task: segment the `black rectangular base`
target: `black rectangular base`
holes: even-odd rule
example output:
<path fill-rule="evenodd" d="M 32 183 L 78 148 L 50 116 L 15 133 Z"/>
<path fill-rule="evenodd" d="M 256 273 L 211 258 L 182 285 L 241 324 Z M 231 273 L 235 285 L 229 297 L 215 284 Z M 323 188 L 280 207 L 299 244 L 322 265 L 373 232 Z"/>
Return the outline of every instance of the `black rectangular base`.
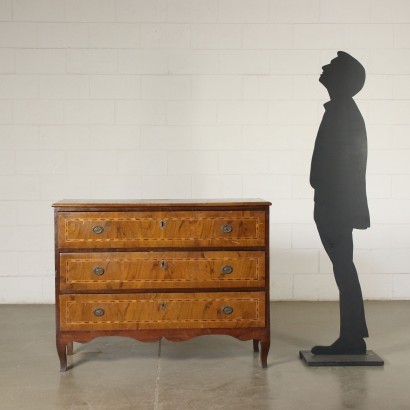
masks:
<path fill-rule="evenodd" d="M 308 351 L 299 351 L 299 357 L 305 362 L 307 366 L 384 366 L 384 361 L 380 357 L 371 350 L 367 350 L 366 354 L 360 355 L 315 355 Z"/>

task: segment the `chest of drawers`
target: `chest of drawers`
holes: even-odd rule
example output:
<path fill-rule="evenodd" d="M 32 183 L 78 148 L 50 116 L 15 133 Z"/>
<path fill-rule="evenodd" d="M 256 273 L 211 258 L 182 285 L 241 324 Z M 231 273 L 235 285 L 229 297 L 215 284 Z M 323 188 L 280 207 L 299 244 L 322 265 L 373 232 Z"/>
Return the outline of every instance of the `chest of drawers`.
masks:
<path fill-rule="evenodd" d="M 254 351 L 260 351 L 261 365 L 266 368 L 270 341 L 269 306 L 269 202 L 257 199 L 199 201 L 61 201 L 54 204 L 55 217 L 56 317 L 56 339 L 61 371 L 67 370 L 67 354 L 71 354 L 74 341 L 84 343 L 101 336 L 126 336 L 143 341 L 158 341 L 163 337 L 172 341 L 183 341 L 200 335 L 225 334 L 244 340 L 253 340 Z"/>

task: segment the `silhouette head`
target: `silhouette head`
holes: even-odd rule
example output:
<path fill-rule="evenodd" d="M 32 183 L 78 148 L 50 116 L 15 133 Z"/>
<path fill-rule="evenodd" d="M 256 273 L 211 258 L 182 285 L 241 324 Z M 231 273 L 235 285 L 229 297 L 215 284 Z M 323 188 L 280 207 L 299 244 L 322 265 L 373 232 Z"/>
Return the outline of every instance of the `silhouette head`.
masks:
<path fill-rule="evenodd" d="M 365 76 L 366 78 L 365 70 L 361 63 L 347 53 L 342 51 L 339 51 L 336 58 L 331 61 L 331 63 L 322 67 L 323 71 L 319 79 L 319 80 L 327 89 L 331 98 L 344 97 L 352 97 L 358 93 L 362 88 L 365 82 Z"/>

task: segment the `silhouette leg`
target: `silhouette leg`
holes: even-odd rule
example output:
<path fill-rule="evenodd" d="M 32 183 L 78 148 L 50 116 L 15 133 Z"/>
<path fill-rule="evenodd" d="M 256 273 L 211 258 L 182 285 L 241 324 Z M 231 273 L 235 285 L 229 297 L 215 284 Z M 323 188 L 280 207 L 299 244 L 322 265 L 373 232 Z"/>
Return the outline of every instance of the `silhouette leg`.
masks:
<path fill-rule="evenodd" d="M 259 340 L 254 339 L 253 342 L 253 351 L 255 352 L 259 352 Z"/>
<path fill-rule="evenodd" d="M 368 336 L 361 290 L 357 272 L 353 262 L 353 249 L 352 228 L 336 224 L 317 224 L 319 234 L 323 245 L 333 265 L 334 276 L 339 290 L 340 300 L 339 306 L 340 310 L 340 334 L 338 339 L 330 346 L 316 346 L 311 349 L 313 354 L 366 354 L 366 344 L 363 338 Z"/>
<path fill-rule="evenodd" d="M 359 339 L 368 336 L 362 294 L 357 272 L 353 260 L 353 246 L 352 229 L 346 228 L 333 229 L 325 233 L 319 228 L 320 236 L 325 249 L 333 265 L 334 276 L 339 290 L 340 304 L 340 338 Z"/>
<path fill-rule="evenodd" d="M 67 346 L 67 355 L 73 355 L 74 351 L 73 353 L 73 343 L 72 341 L 68 343 Z"/>

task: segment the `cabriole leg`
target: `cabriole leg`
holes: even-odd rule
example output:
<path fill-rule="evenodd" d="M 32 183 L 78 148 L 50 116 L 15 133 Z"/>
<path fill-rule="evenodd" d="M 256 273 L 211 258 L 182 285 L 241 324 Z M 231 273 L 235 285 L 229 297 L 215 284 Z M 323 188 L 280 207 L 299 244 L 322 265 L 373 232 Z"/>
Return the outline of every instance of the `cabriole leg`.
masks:
<path fill-rule="evenodd" d="M 267 358 L 270 346 L 270 341 L 262 341 L 261 344 L 261 348 L 260 357 L 262 368 L 267 368 Z"/>
<path fill-rule="evenodd" d="M 67 347 L 67 355 L 73 355 L 73 342 L 71 341 L 72 342 L 68 342 Z"/>
<path fill-rule="evenodd" d="M 259 352 L 259 340 L 253 339 L 253 351 L 255 352 Z"/>
<path fill-rule="evenodd" d="M 58 340 L 57 341 L 57 350 L 60 362 L 60 372 L 65 372 L 67 369 L 67 346 L 65 343 Z"/>

